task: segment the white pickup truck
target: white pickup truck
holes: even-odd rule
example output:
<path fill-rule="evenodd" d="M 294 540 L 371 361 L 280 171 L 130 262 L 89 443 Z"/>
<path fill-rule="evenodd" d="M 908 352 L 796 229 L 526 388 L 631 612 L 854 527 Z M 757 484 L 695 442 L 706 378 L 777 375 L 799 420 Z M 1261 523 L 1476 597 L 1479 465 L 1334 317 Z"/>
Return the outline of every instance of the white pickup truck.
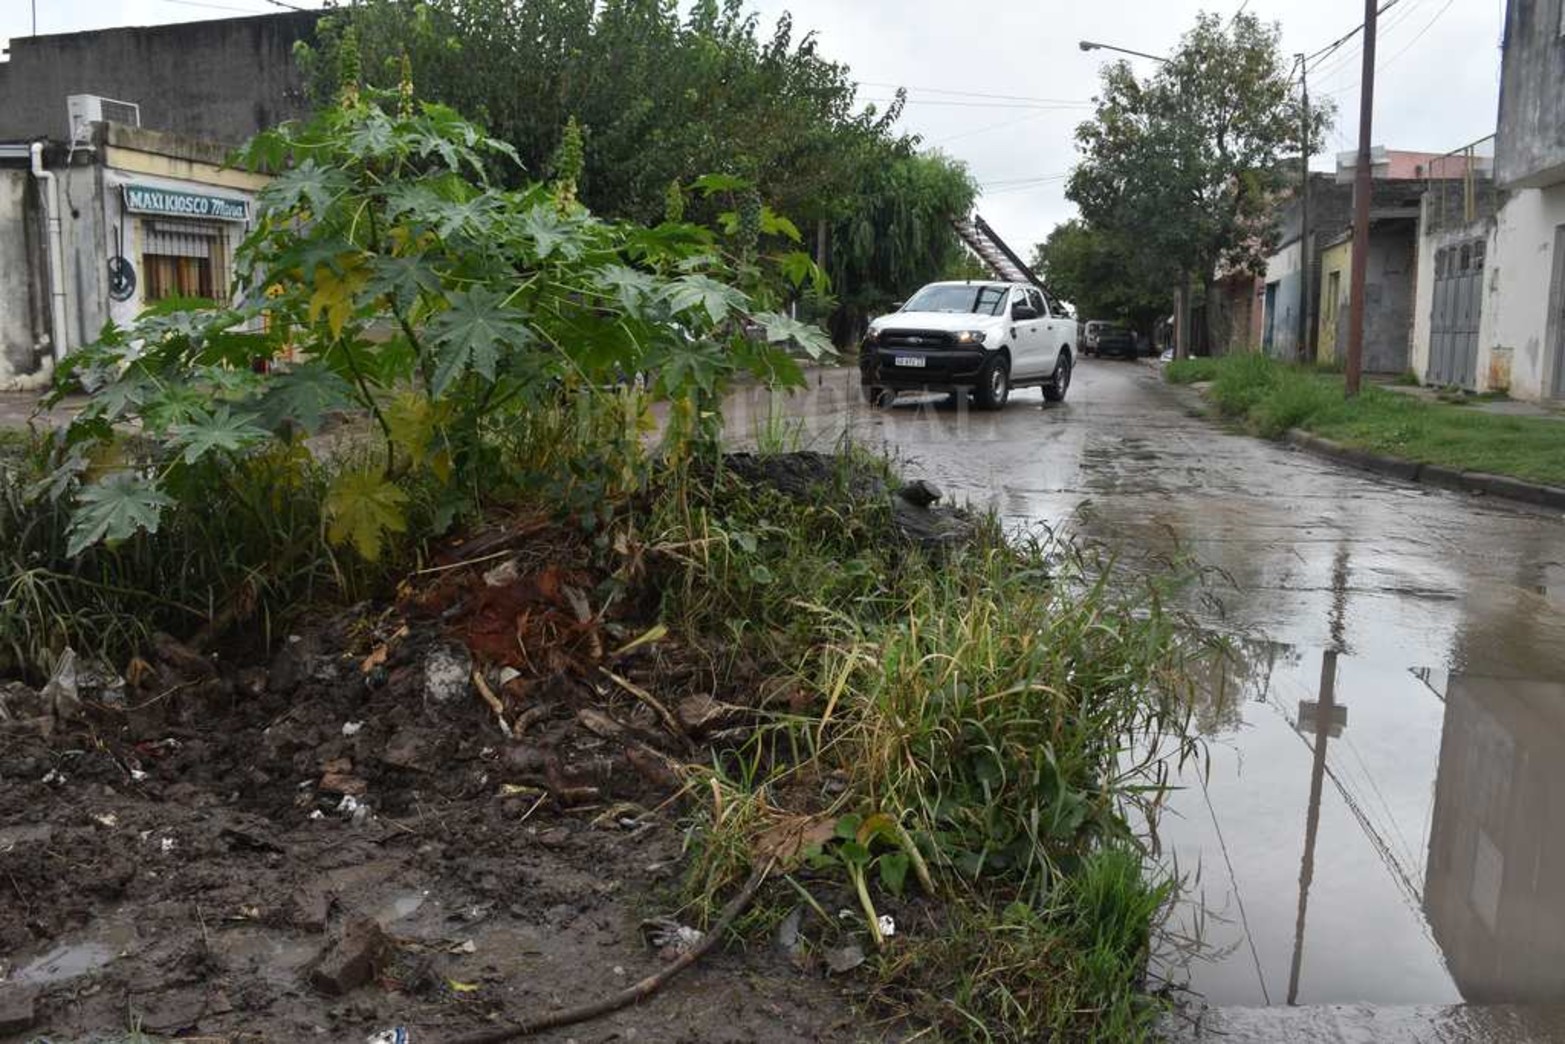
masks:
<path fill-rule="evenodd" d="M 1037 287 L 1023 283 L 969 281 L 932 283 L 922 288 L 895 312 L 872 320 L 860 351 L 861 386 L 866 402 L 887 406 L 902 390 L 972 391 L 977 406 L 987 409 L 1003 408 L 1013 387 L 1041 386 L 1045 400 L 1057 402 L 1065 398 L 1070 382 L 1077 322 L 1055 308 Z"/>

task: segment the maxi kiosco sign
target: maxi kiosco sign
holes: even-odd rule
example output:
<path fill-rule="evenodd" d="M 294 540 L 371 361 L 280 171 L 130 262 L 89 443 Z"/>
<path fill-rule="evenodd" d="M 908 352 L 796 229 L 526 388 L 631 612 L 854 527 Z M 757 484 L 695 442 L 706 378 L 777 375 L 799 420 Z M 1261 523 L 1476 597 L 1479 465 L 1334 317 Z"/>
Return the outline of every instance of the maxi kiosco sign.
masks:
<path fill-rule="evenodd" d="M 123 188 L 125 210 L 133 213 L 242 222 L 249 218 L 249 205 L 247 200 L 212 195 L 164 189 L 147 185 L 127 184 Z"/>

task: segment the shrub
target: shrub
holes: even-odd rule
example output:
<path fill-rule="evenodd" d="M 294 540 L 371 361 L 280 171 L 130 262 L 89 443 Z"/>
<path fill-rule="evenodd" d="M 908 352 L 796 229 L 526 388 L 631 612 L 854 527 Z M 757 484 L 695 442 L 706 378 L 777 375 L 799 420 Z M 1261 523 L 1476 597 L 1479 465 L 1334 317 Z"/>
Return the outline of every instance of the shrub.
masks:
<path fill-rule="evenodd" d="M 66 361 L 59 386 L 78 381 L 93 397 L 70 431 L 71 455 L 59 486 L 75 502 L 68 553 L 154 531 L 175 500 L 202 498 L 225 467 L 302 443 L 335 411 L 360 412 L 374 423 L 348 442 L 359 454 L 325 478 L 326 535 L 372 560 L 393 536 L 409 533 L 408 484 L 432 476 L 444 499 L 438 518 L 448 520 L 511 478 L 490 436 L 571 396 L 647 374 L 654 394 L 674 400 L 668 431 L 673 449 L 710 439 L 721 421 L 716 405 L 726 380 L 743 371 L 784 384 L 801 379 L 788 346 L 819 354 L 830 349 L 823 333 L 762 307 L 776 281 L 803 288 L 823 279 L 806 254 L 757 255 L 760 236 L 789 244 L 798 230 L 762 206 L 737 255 L 715 233 L 690 225 L 639 226 L 599 221 L 574 201 L 569 183 L 500 190 L 487 181 L 491 166 L 515 162 L 511 149 L 439 105 L 407 106 L 396 117 L 346 91 L 343 105 L 255 138 L 242 154 L 249 167 L 282 171 L 262 190 L 259 223 L 237 253 L 237 304 L 179 301 L 159 305 L 129 329 L 108 328 L 97 342 Z M 274 376 L 257 375 L 250 363 L 290 352 L 305 359 Z M 699 180 L 698 192 L 745 192 L 737 178 Z M 81 482 L 90 461 L 117 461 Z M 132 424 L 140 431 L 134 446 L 122 434 Z"/>

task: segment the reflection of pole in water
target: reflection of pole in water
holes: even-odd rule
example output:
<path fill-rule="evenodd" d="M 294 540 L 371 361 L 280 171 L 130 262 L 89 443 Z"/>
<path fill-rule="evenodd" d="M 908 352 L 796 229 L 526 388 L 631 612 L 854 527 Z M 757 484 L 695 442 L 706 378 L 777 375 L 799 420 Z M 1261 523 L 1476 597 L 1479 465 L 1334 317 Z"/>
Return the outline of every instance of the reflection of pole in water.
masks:
<path fill-rule="evenodd" d="M 1334 719 L 1337 651 L 1323 651 L 1318 703 L 1315 709 L 1315 733 L 1310 791 L 1306 823 L 1306 833 L 1299 880 L 1300 884 L 1294 946 L 1291 965 L 1287 1002 L 1290 1006 L 1297 1004 L 1309 889 L 1313 878 L 1314 854 L 1319 822 L 1320 805 L 1326 761 L 1327 744 Z"/>

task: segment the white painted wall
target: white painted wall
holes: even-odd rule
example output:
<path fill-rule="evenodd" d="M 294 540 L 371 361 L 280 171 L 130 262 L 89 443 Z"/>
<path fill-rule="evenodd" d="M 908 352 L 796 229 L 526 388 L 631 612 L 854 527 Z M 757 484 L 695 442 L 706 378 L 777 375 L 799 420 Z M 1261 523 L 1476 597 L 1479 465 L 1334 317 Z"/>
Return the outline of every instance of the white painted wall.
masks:
<path fill-rule="evenodd" d="M 1276 357 L 1291 359 L 1297 354 L 1298 334 L 1298 315 L 1302 286 L 1302 243 L 1296 240 L 1269 257 L 1265 279 L 1267 284 L 1278 284 L 1274 301 L 1275 316 L 1264 316 L 1262 323 L 1263 338 L 1267 324 L 1271 324 L 1273 331 L 1273 343 L 1269 353 Z"/>
<path fill-rule="evenodd" d="M 1480 337 L 1478 374 L 1480 390 L 1488 390 L 1488 379 L 1496 350 L 1511 352 L 1510 396 L 1532 400 L 1549 397 L 1558 360 L 1548 340 L 1550 292 L 1554 266 L 1554 243 L 1557 227 L 1565 224 L 1565 184 L 1543 189 L 1526 189 L 1515 192 L 1500 210 L 1486 275 L 1486 294 Z"/>

